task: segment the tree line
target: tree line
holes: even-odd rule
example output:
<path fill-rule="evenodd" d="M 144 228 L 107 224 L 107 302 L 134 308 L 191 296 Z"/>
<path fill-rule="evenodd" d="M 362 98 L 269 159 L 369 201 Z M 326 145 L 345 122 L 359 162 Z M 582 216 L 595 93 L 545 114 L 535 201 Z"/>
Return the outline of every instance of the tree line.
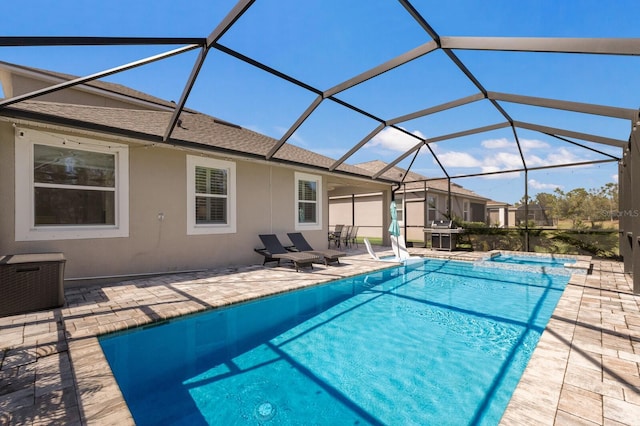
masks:
<path fill-rule="evenodd" d="M 558 187 L 551 193 L 541 192 L 529 200 L 529 204 L 535 203 L 539 205 L 553 218 L 555 223 L 560 220 L 571 220 L 572 228 L 576 229 L 586 227 L 588 222 L 594 228 L 598 227 L 598 223 L 607 220 L 612 221 L 618 218 L 618 184 L 610 182 L 597 189 L 590 189 L 578 188 L 565 192 Z M 525 196 L 516 204 L 517 208 L 525 203 Z"/>

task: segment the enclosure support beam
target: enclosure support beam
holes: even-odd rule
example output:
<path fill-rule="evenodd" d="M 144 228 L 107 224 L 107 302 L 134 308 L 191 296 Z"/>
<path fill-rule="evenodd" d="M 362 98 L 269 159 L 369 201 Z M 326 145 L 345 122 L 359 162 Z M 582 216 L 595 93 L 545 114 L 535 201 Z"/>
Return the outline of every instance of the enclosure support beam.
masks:
<path fill-rule="evenodd" d="M 631 232 L 631 217 L 620 213 L 631 210 L 631 199 L 632 195 L 631 188 L 631 172 L 629 164 L 629 149 L 625 149 L 623 158 L 619 163 L 618 167 L 619 185 L 618 195 L 619 199 L 618 205 L 619 231 L 619 250 L 624 262 L 624 273 L 631 273 L 633 268 L 633 252 L 632 239 L 627 234 Z"/>
<path fill-rule="evenodd" d="M 355 194 L 351 194 L 351 203 L 352 221 L 352 225 L 355 226 Z"/>
<path fill-rule="evenodd" d="M 632 224 L 631 229 L 632 235 L 632 257 L 633 267 L 632 271 L 633 277 L 633 292 L 640 295 L 640 200 L 640 191 L 636 190 L 634 191 L 629 188 L 631 203 L 631 208 L 629 212 L 621 212 L 625 215 L 628 215 Z M 640 182 L 640 114 L 637 114 L 632 125 L 632 130 L 630 138 L 630 158 L 629 165 L 631 178 L 631 182 Z"/>
<path fill-rule="evenodd" d="M 391 223 L 390 204 L 393 199 L 394 195 L 392 190 L 382 190 L 382 201 L 381 205 L 382 211 L 382 228 L 381 233 L 383 246 L 390 246 L 391 242 L 390 235 L 388 231 Z"/>
<path fill-rule="evenodd" d="M 529 235 L 529 228 L 528 224 L 529 214 L 528 206 L 529 208 L 528 185 L 528 170 L 525 169 L 524 172 L 525 179 L 524 180 L 524 190 L 525 212 L 525 231 L 524 252 L 530 252 Z"/>

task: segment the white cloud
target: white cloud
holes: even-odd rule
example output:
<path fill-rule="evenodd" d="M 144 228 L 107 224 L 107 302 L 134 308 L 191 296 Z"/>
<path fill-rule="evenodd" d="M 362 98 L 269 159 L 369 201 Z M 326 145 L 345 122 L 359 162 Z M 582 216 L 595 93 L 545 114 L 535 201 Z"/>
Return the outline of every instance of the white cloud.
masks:
<path fill-rule="evenodd" d="M 504 173 L 494 174 L 482 176 L 483 179 L 514 179 L 520 177 L 520 172 L 508 172 Z M 495 166 L 482 166 L 482 173 L 489 173 L 501 171 L 506 169 Z"/>
<path fill-rule="evenodd" d="M 485 157 L 484 162 L 487 165 L 496 166 L 500 167 L 504 169 L 513 169 L 522 168 L 523 165 L 521 157 L 517 154 L 514 154 L 506 152 L 500 152 L 493 156 Z"/>
<path fill-rule="evenodd" d="M 483 164 L 481 162 L 469 154 L 464 152 L 451 151 L 436 155 L 444 167 L 479 167 Z"/>
<path fill-rule="evenodd" d="M 504 137 L 499 139 L 488 139 L 481 142 L 481 144 L 484 148 L 491 149 L 504 149 L 517 150 L 517 145 L 515 141 L 510 141 Z M 536 149 L 542 149 L 549 148 L 549 144 L 543 141 L 538 140 L 534 139 L 519 139 L 521 148 L 524 152 Z"/>
<path fill-rule="evenodd" d="M 528 151 L 534 149 L 545 149 L 550 147 L 551 146 L 547 143 L 543 141 L 532 139 L 521 139 L 520 142 L 523 151 Z"/>
<path fill-rule="evenodd" d="M 547 164 L 562 164 L 573 163 L 577 162 L 586 161 L 586 159 L 580 158 L 565 148 L 560 148 L 553 152 L 549 153 L 546 158 Z"/>
<path fill-rule="evenodd" d="M 488 139 L 480 142 L 484 149 L 483 158 L 479 158 L 468 152 L 438 150 L 436 154 L 445 167 L 473 168 L 478 167 L 485 173 L 501 171 L 523 169 L 522 157 L 515 142 L 502 137 L 498 139 Z M 520 144 L 523 152 L 527 167 L 541 167 L 556 165 L 576 163 L 588 161 L 589 157 L 581 157 L 565 147 L 552 147 L 546 142 L 535 139 L 521 139 Z M 512 179 L 520 176 L 520 172 L 512 172 L 485 176 L 486 179 Z M 536 189 L 547 189 L 561 186 L 553 184 L 544 184 L 534 181 L 532 185 L 549 185 Z"/>
<path fill-rule="evenodd" d="M 418 139 L 392 128 L 386 128 L 374 136 L 365 147 L 376 147 L 399 152 L 405 152 L 412 148 L 420 142 Z M 418 131 L 411 132 L 420 138 L 424 139 L 425 137 L 422 133 Z"/>
<path fill-rule="evenodd" d="M 491 149 L 497 149 L 510 148 L 515 147 L 515 143 L 514 142 L 510 142 L 505 138 L 501 138 L 499 139 L 490 139 L 482 141 L 481 144 L 484 148 Z"/>
<path fill-rule="evenodd" d="M 619 179 L 619 175 L 617 174 L 613 174 L 611 177 L 614 182 L 618 183 Z"/>
<path fill-rule="evenodd" d="M 538 190 L 549 189 L 553 190 L 557 188 L 563 189 L 562 188 L 564 187 L 561 185 L 550 183 L 545 183 L 539 182 L 534 179 L 530 179 L 528 182 L 531 187 Z"/>

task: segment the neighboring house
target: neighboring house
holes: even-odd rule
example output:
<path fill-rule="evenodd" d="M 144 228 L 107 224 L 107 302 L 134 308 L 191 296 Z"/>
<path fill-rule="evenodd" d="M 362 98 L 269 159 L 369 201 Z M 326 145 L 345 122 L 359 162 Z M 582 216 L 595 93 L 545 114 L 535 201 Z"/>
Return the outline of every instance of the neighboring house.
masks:
<path fill-rule="evenodd" d="M 430 226 L 434 220 L 442 220 L 451 217 L 470 222 L 487 222 L 486 206 L 489 199 L 481 196 L 455 183 L 451 183 L 451 216 L 448 209 L 449 186 L 446 179 L 430 180 L 425 176 L 396 167 L 392 167 L 383 176 L 389 179 L 405 177 L 406 184 L 401 185 L 395 193 L 395 198 L 398 209 L 398 216 L 401 228 L 406 229 L 406 239 L 415 241 L 424 239 L 423 229 Z M 360 226 L 359 235 L 375 237 L 383 236 L 386 230 L 380 218 L 373 213 L 379 210 L 383 200 L 381 193 L 367 193 L 331 197 L 329 201 L 329 216 L 331 224 L 355 224 Z M 388 165 L 381 161 L 375 160 L 355 165 L 357 167 L 374 173 Z"/>
<path fill-rule="evenodd" d="M 529 224 L 533 224 L 535 226 L 549 227 L 554 226 L 553 218 L 548 209 L 544 206 L 537 203 L 531 203 L 526 207 L 522 205 L 518 207 L 515 212 L 515 217 L 516 225 L 520 226 L 524 226 L 527 215 Z"/>
<path fill-rule="evenodd" d="M 313 246 L 327 245 L 329 188 L 350 193 L 381 192 L 390 200 L 392 182 L 385 179 L 373 180 L 369 171 L 343 164 L 333 172 L 328 171 L 334 160 L 286 143 L 269 162 L 265 156 L 278 141 L 263 135 L 188 109 L 182 112 L 177 126 L 166 143 L 162 141 L 175 104 L 116 84 L 94 81 L 0 108 L 0 254 L 63 252 L 66 258 L 66 279 L 78 282 L 100 277 L 111 279 L 129 275 L 195 270 L 227 265 L 257 263 L 263 259 L 252 250 L 260 246 L 259 233 L 275 233 L 286 243 L 286 232 L 302 231 Z M 0 79 L 6 99 L 75 78 L 67 75 L 0 62 Z M 388 223 L 388 204 L 375 213 Z"/>
<path fill-rule="evenodd" d="M 510 212 L 510 204 L 491 200 L 486 203 L 487 209 L 487 216 L 488 220 L 487 224 L 492 227 L 505 228 L 515 225 L 515 216 L 509 214 Z"/>

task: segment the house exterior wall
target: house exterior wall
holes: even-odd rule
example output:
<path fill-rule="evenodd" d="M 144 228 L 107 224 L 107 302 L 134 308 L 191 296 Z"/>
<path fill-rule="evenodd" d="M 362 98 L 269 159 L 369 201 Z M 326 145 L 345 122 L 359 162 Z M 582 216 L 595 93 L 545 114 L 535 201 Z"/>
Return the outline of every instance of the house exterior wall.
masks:
<path fill-rule="evenodd" d="M 383 207 L 382 194 L 370 194 L 368 195 L 359 195 L 354 198 L 355 203 L 352 203 L 352 198 L 349 196 L 331 199 L 329 202 L 329 220 L 331 229 L 337 224 L 352 225 L 353 215 L 351 214 L 355 213 L 355 225 L 359 226 L 358 235 L 360 237 L 383 238 Z"/>
<path fill-rule="evenodd" d="M 0 215 L 0 255 L 23 253 L 63 252 L 67 260 L 65 274 L 67 279 L 180 271 L 238 264 L 262 263 L 263 258 L 252 250 L 261 246 L 258 233 L 276 233 L 284 244 L 289 242 L 285 233 L 294 231 L 296 209 L 295 202 L 295 169 L 252 161 L 233 160 L 236 164 L 237 232 L 230 234 L 187 235 L 187 155 L 195 153 L 160 147 L 146 147 L 133 143 L 129 144 L 129 237 L 26 241 L 15 241 L 15 142 L 14 129 L 10 123 L 0 123 L 0 203 L 2 207 Z M 326 247 L 328 211 L 325 207 L 322 212 L 322 230 L 304 231 L 305 236 L 312 246 Z M 326 204 L 326 188 L 321 199 Z M 159 213 L 163 213 L 163 220 L 159 220 Z"/>
<path fill-rule="evenodd" d="M 404 204 L 404 219 L 400 226 L 404 229 L 405 221 L 409 227 L 406 230 L 406 234 L 405 238 L 412 241 L 424 239 L 423 231 L 424 227 L 424 203 L 420 202 L 408 202 Z"/>
<path fill-rule="evenodd" d="M 371 194 L 367 196 L 355 196 L 355 225 L 360 225 L 359 236 L 380 238 L 387 235 L 387 230 L 382 224 L 383 216 L 386 212 L 383 207 L 382 194 Z M 424 202 L 411 202 L 412 199 L 419 199 L 423 197 L 422 191 L 417 192 L 396 193 L 396 199 L 398 203 L 404 195 L 409 202 L 403 203 L 403 219 L 406 219 L 406 239 L 410 241 L 424 241 L 424 226 L 430 226 L 430 222 L 425 225 L 425 210 Z M 338 224 L 352 224 L 352 210 L 350 197 L 330 198 L 329 205 L 329 218 L 331 226 Z M 428 195 L 436 197 L 436 208 L 435 220 L 445 219 L 447 208 L 447 195 L 428 191 Z M 452 210 L 454 215 L 461 218 L 463 214 L 463 204 L 465 200 L 469 201 L 470 215 L 472 214 L 471 208 L 472 204 L 480 204 L 465 198 L 452 194 Z M 405 233 L 405 220 L 400 220 L 400 224 L 403 234 Z M 484 203 L 481 214 L 484 216 Z"/>
<path fill-rule="evenodd" d="M 509 226 L 508 217 L 508 210 L 506 206 L 499 207 L 491 207 L 488 211 L 488 218 L 489 222 L 488 225 L 500 228 L 504 228 Z"/>

